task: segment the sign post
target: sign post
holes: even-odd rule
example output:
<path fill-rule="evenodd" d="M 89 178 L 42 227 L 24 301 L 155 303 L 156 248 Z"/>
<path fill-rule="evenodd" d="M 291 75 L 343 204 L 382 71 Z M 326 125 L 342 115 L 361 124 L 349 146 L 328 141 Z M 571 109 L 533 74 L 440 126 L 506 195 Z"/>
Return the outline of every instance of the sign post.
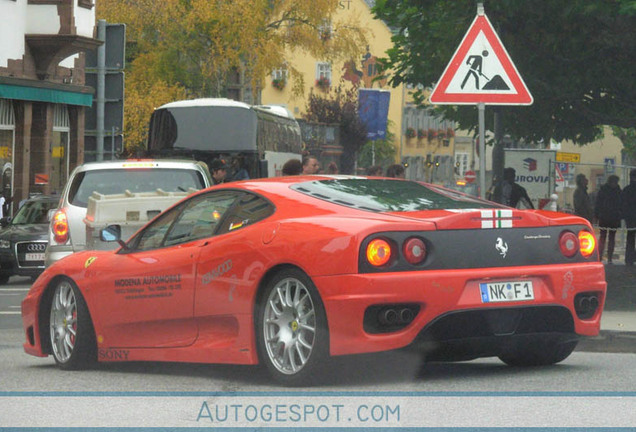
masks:
<path fill-rule="evenodd" d="M 477 9 L 477 15 L 431 94 L 429 99 L 432 104 L 469 105 L 477 105 L 479 118 L 480 185 L 481 191 L 481 198 L 485 198 L 485 105 L 532 105 L 533 98 L 484 12 L 483 4 L 479 3 Z"/>

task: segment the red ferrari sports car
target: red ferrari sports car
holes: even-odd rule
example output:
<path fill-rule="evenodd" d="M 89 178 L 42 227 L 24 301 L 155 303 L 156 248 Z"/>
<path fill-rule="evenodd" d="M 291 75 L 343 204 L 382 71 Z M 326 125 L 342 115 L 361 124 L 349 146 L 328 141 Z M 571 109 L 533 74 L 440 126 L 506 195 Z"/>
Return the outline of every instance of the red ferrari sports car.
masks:
<path fill-rule="evenodd" d="M 598 335 L 606 288 L 603 265 L 599 262 L 592 227 L 583 218 L 555 212 L 512 209 L 437 186 L 405 180 L 338 176 L 300 176 L 246 181 L 216 186 L 189 196 L 155 218 L 124 243 L 118 238 L 119 226 L 109 226 L 101 232 L 102 239 L 121 243 L 117 251 L 87 251 L 74 254 L 45 269 L 21 305 L 27 353 L 37 356 L 52 355 L 62 369 L 79 369 L 97 361 L 158 361 L 251 364 L 263 363 L 277 380 L 292 386 L 314 379 L 328 356 L 382 351 L 411 346 L 424 352 L 427 360 L 463 360 L 495 355 L 509 365 L 545 365 L 560 362 L 570 355 L 580 337 Z"/>

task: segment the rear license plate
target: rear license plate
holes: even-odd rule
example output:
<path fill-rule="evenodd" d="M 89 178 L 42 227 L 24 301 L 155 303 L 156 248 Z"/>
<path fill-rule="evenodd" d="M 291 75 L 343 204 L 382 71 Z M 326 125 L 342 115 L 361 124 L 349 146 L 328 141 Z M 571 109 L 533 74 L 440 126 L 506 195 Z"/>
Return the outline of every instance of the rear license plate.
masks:
<path fill-rule="evenodd" d="M 532 281 L 504 281 L 502 282 L 480 283 L 481 298 L 483 303 L 490 302 L 508 302 L 533 300 L 534 298 L 533 286 Z"/>
<path fill-rule="evenodd" d="M 28 261 L 44 261 L 45 257 L 45 254 L 43 253 L 26 253 L 25 256 L 25 260 Z"/>

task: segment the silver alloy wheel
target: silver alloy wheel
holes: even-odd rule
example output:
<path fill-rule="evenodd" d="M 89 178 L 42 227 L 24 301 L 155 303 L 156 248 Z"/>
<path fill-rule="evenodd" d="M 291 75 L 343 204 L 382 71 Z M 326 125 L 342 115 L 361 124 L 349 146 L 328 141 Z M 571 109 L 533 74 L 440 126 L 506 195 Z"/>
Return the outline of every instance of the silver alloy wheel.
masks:
<path fill-rule="evenodd" d="M 69 360 L 75 347 L 77 332 L 77 308 L 76 299 L 71 284 L 65 281 L 60 283 L 56 288 L 53 296 L 50 315 L 50 338 L 54 356 L 59 362 L 64 363 Z"/>
<path fill-rule="evenodd" d="M 264 339 L 268 357 L 275 368 L 283 374 L 292 375 L 300 371 L 310 358 L 314 345 L 316 334 L 316 313 L 309 291 L 302 282 L 295 278 L 287 278 L 282 280 L 272 289 L 264 307 L 263 324 Z"/>

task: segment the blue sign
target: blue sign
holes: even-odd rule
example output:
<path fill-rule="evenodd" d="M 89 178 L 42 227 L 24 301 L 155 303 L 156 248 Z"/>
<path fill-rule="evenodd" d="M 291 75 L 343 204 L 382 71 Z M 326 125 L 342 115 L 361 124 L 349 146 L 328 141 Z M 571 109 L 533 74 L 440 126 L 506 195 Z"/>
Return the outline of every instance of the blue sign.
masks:
<path fill-rule="evenodd" d="M 390 92 L 386 90 L 370 89 L 359 89 L 359 117 L 365 125 L 367 129 L 367 138 L 370 140 L 384 139 L 386 136 L 386 132 L 390 99 Z"/>
<path fill-rule="evenodd" d="M 614 174 L 615 170 L 615 158 L 605 158 L 604 161 L 605 168 L 605 172 L 608 174 Z"/>

